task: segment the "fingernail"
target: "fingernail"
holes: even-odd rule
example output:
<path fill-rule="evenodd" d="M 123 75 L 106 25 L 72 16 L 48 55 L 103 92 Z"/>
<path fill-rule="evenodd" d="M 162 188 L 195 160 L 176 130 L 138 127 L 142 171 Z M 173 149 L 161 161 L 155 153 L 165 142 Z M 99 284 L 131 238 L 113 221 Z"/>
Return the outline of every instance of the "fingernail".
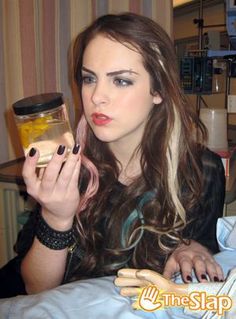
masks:
<path fill-rule="evenodd" d="M 207 280 L 207 278 L 205 274 L 202 274 L 201 277 L 202 280 Z"/>
<path fill-rule="evenodd" d="M 35 148 L 31 148 L 29 154 L 30 157 L 33 157 L 36 153 L 36 149 Z"/>
<path fill-rule="evenodd" d="M 192 282 L 192 277 L 189 275 L 186 277 L 187 281 Z"/>
<path fill-rule="evenodd" d="M 213 279 L 214 281 L 215 282 L 219 282 L 219 278 L 216 276 L 215 275 Z"/>
<path fill-rule="evenodd" d="M 59 155 L 62 155 L 63 154 L 65 150 L 65 146 L 64 145 L 60 145 L 57 151 L 58 156 Z"/>
<path fill-rule="evenodd" d="M 78 144 L 74 145 L 74 147 L 72 151 L 72 153 L 76 155 L 78 152 L 80 148 L 80 146 L 81 145 Z"/>

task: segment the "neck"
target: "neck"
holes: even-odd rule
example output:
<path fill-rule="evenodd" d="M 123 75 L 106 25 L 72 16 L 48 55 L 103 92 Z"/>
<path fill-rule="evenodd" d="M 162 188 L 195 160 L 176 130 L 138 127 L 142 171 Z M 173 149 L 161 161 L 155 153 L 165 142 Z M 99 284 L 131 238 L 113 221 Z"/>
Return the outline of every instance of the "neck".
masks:
<path fill-rule="evenodd" d="M 138 167 L 136 166 L 131 165 L 131 163 L 130 163 L 123 169 L 121 169 L 118 180 L 122 183 L 122 184 L 127 185 L 131 184 L 134 180 L 136 178 L 140 175 L 141 171 L 141 169 L 139 164 L 138 162 Z"/>
<path fill-rule="evenodd" d="M 131 183 L 141 172 L 140 161 L 140 152 L 135 152 L 135 150 L 130 147 L 123 147 L 123 148 L 116 145 L 113 145 L 110 147 L 113 153 L 120 164 L 120 168 L 119 181 L 123 184 L 127 185 Z"/>

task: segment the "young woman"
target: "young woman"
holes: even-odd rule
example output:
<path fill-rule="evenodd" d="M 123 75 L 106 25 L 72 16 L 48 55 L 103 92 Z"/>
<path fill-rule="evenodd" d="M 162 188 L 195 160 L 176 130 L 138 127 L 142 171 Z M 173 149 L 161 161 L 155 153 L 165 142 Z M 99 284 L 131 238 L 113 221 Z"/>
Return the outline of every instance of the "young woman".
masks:
<path fill-rule="evenodd" d="M 29 193 L 40 205 L 38 212 L 33 214 L 21 235 L 17 246 L 21 263 L 21 272 L 27 293 L 33 293 L 57 286 L 62 283 L 82 278 L 95 277 L 113 274 L 122 267 L 149 268 L 170 277 L 177 271 L 181 271 L 185 281 L 191 281 L 191 270 L 195 270 L 200 281 L 205 281 L 207 273 L 212 280 L 221 280 L 223 275 L 207 248 L 216 253 L 215 223 L 222 212 L 224 200 L 224 171 L 220 159 L 204 147 L 205 129 L 186 100 L 179 83 L 177 63 L 172 42 L 160 26 L 148 18 L 130 13 L 101 16 L 77 37 L 74 47 L 74 76 L 81 96 L 82 114 L 78 127 L 77 143 L 69 157 L 65 161 L 65 147 L 61 144 L 46 169 L 37 176 L 36 165 L 40 153 L 35 149 L 31 149 L 23 167 L 23 176 Z"/>

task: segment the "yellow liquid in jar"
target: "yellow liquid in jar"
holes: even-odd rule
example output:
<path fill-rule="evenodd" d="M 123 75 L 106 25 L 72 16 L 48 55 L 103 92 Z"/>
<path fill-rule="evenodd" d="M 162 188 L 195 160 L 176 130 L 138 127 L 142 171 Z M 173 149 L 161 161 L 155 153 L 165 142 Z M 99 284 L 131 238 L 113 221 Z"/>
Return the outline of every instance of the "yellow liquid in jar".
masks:
<path fill-rule="evenodd" d="M 45 167 L 50 160 L 60 144 L 65 146 L 68 154 L 74 146 L 74 139 L 68 121 L 52 119 L 43 124 L 40 124 L 40 129 L 34 130 L 34 123 L 32 124 L 33 129 L 25 129 L 23 132 L 22 128 L 29 128 L 31 124 L 27 123 L 22 124 L 18 124 L 18 128 L 20 133 L 21 140 L 25 155 L 27 155 L 31 148 L 37 148 L 40 153 L 40 157 L 37 163 L 37 167 Z"/>

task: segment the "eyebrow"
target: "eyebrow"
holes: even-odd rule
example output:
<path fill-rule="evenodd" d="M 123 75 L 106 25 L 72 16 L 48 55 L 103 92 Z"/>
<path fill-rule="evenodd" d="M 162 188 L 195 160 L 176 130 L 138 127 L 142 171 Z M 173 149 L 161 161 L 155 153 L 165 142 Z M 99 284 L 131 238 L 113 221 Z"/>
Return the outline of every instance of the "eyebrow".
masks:
<path fill-rule="evenodd" d="M 125 73 L 134 74 L 138 75 L 138 73 L 130 69 L 123 69 L 119 70 L 111 72 L 106 73 L 107 76 L 114 76 L 119 75 Z M 87 67 L 82 67 L 82 71 L 84 71 L 90 73 L 94 75 L 96 75 L 94 71 L 93 73 L 93 71 L 86 68 Z"/>

